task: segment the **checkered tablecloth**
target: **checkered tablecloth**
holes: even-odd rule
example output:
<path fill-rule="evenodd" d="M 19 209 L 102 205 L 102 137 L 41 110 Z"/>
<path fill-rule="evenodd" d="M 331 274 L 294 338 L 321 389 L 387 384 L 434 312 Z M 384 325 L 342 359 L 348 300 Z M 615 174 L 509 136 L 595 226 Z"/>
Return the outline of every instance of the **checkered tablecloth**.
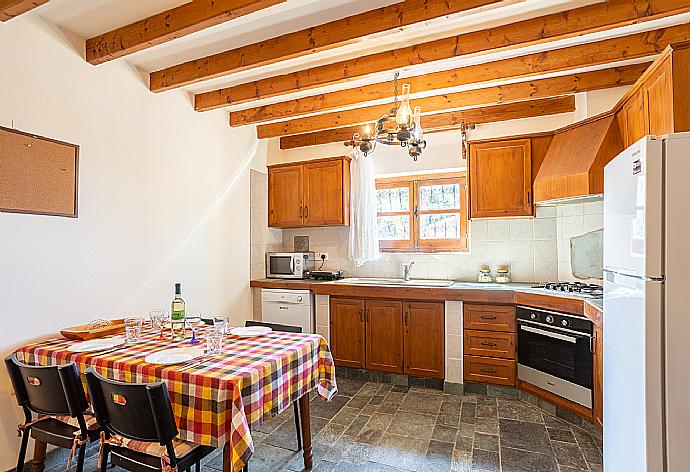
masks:
<path fill-rule="evenodd" d="M 66 349 L 77 342 L 60 338 L 27 345 L 17 350 L 18 361 L 33 365 L 57 365 L 74 361 L 81 373 L 91 365 L 102 375 L 115 380 L 130 382 L 166 381 L 181 439 L 199 444 L 218 447 L 230 442 L 234 470 L 241 470 L 254 451 L 250 428 L 281 412 L 294 401 L 316 388 L 320 396 L 329 400 L 336 391 L 335 370 L 331 354 L 325 339 L 318 335 L 275 332 L 256 338 L 228 337 L 221 355 L 209 357 L 205 364 L 180 371 L 178 366 L 164 366 L 146 363 L 144 358 L 155 351 L 175 347 L 187 347 L 187 343 L 159 340 L 157 334 L 146 328 L 141 343 L 124 346 L 110 353 L 72 353 Z M 195 346 L 206 347 L 204 343 Z"/>

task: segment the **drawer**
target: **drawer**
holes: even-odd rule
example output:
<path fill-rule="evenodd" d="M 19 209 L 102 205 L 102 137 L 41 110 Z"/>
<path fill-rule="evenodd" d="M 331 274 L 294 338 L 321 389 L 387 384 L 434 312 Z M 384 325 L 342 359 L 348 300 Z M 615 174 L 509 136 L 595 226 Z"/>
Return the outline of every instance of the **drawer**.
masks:
<path fill-rule="evenodd" d="M 469 381 L 509 386 L 515 386 L 516 374 L 516 360 L 499 359 L 465 355 L 464 358 L 464 379 Z"/>
<path fill-rule="evenodd" d="M 463 309 L 464 329 L 491 331 L 515 332 L 516 324 L 516 314 L 514 306 L 504 305 L 491 305 L 465 304 Z"/>
<path fill-rule="evenodd" d="M 515 346 L 516 334 L 512 333 L 492 331 L 464 330 L 464 354 L 468 355 L 509 359 L 515 359 Z"/>

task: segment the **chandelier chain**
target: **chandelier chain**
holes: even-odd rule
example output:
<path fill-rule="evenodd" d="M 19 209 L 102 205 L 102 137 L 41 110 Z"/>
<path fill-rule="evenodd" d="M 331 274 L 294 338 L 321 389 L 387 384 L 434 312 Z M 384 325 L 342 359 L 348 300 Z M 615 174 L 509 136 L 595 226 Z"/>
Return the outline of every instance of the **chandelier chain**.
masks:
<path fill-rule="evenodd" d="M 399 72 L 395 72 L 394 79 L 394 108 L 397 109 L 398 104 L 399 100 L 398 99 L 398 86 Z"/>

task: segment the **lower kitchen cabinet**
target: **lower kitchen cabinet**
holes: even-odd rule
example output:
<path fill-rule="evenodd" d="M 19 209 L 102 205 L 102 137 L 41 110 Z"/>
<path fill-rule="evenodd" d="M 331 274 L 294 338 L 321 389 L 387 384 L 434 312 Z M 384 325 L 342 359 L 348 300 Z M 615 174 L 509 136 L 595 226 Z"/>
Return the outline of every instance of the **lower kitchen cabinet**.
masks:
<path fill-rule="evenodd" d="M 334 362 L 338 365 L 356 368 L 365 368 L 365 324 L 364 320 L 365 310 L 365 304 L 364 300 L 344 298 L 330 298 L 330 345 Z"/>
<path fill-rule="evenodd" d="M 330 297 L 330 330 L 332 354 L 336 365 L 386 372 L 428 377 L 443 378 L 445 373 L 445 325 L 444 302 L 431 302 L 398 301 L 375 299 L 359 299 Z"/>
<path fill-rule="evenodd" d="M 509 333 L 488 331 L 464 330 L 464 353 L 468 355 L 510 359 L 514 359 L 516 350 L 516 333 Z"/>
<path fill-rule="evenodd" d="M 403 303 L 399 301 L 377 300 L 367 300 L 365 305 L 366 341 L 366 360 L 365 364 L 367 369 L 395 373 L 403 373 L 403 328 L 401 320 Z"/>
<path fill-rule="evenodd" d="M 405 328 L 404 347 L 405 374 L 428 377 L 445 378 L 445 327 L 444 304 L 433 302 L 404 302 L 404 322 Z"/>
<path fill-rule="evenodd" d="M 513 360 L 464 355 L 464 378 L 469 381 L 500 385 L 509 386 L 515 386 L 516 378 L 516 361 Z"/>

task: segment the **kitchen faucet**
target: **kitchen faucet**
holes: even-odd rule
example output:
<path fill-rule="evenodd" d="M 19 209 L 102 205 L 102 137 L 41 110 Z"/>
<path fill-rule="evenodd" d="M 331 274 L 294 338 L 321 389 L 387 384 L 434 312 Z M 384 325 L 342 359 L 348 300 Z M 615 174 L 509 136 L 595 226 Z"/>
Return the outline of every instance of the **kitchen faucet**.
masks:
<path fill-rule="evenodd" d="M 411 277 L 412 267 L 414 265 L 414 261 L 413 261 L 408 264 L 404 264 L 403 269 L 404 267 L 404 279 L 405 281 L 409 281 Z"/>

